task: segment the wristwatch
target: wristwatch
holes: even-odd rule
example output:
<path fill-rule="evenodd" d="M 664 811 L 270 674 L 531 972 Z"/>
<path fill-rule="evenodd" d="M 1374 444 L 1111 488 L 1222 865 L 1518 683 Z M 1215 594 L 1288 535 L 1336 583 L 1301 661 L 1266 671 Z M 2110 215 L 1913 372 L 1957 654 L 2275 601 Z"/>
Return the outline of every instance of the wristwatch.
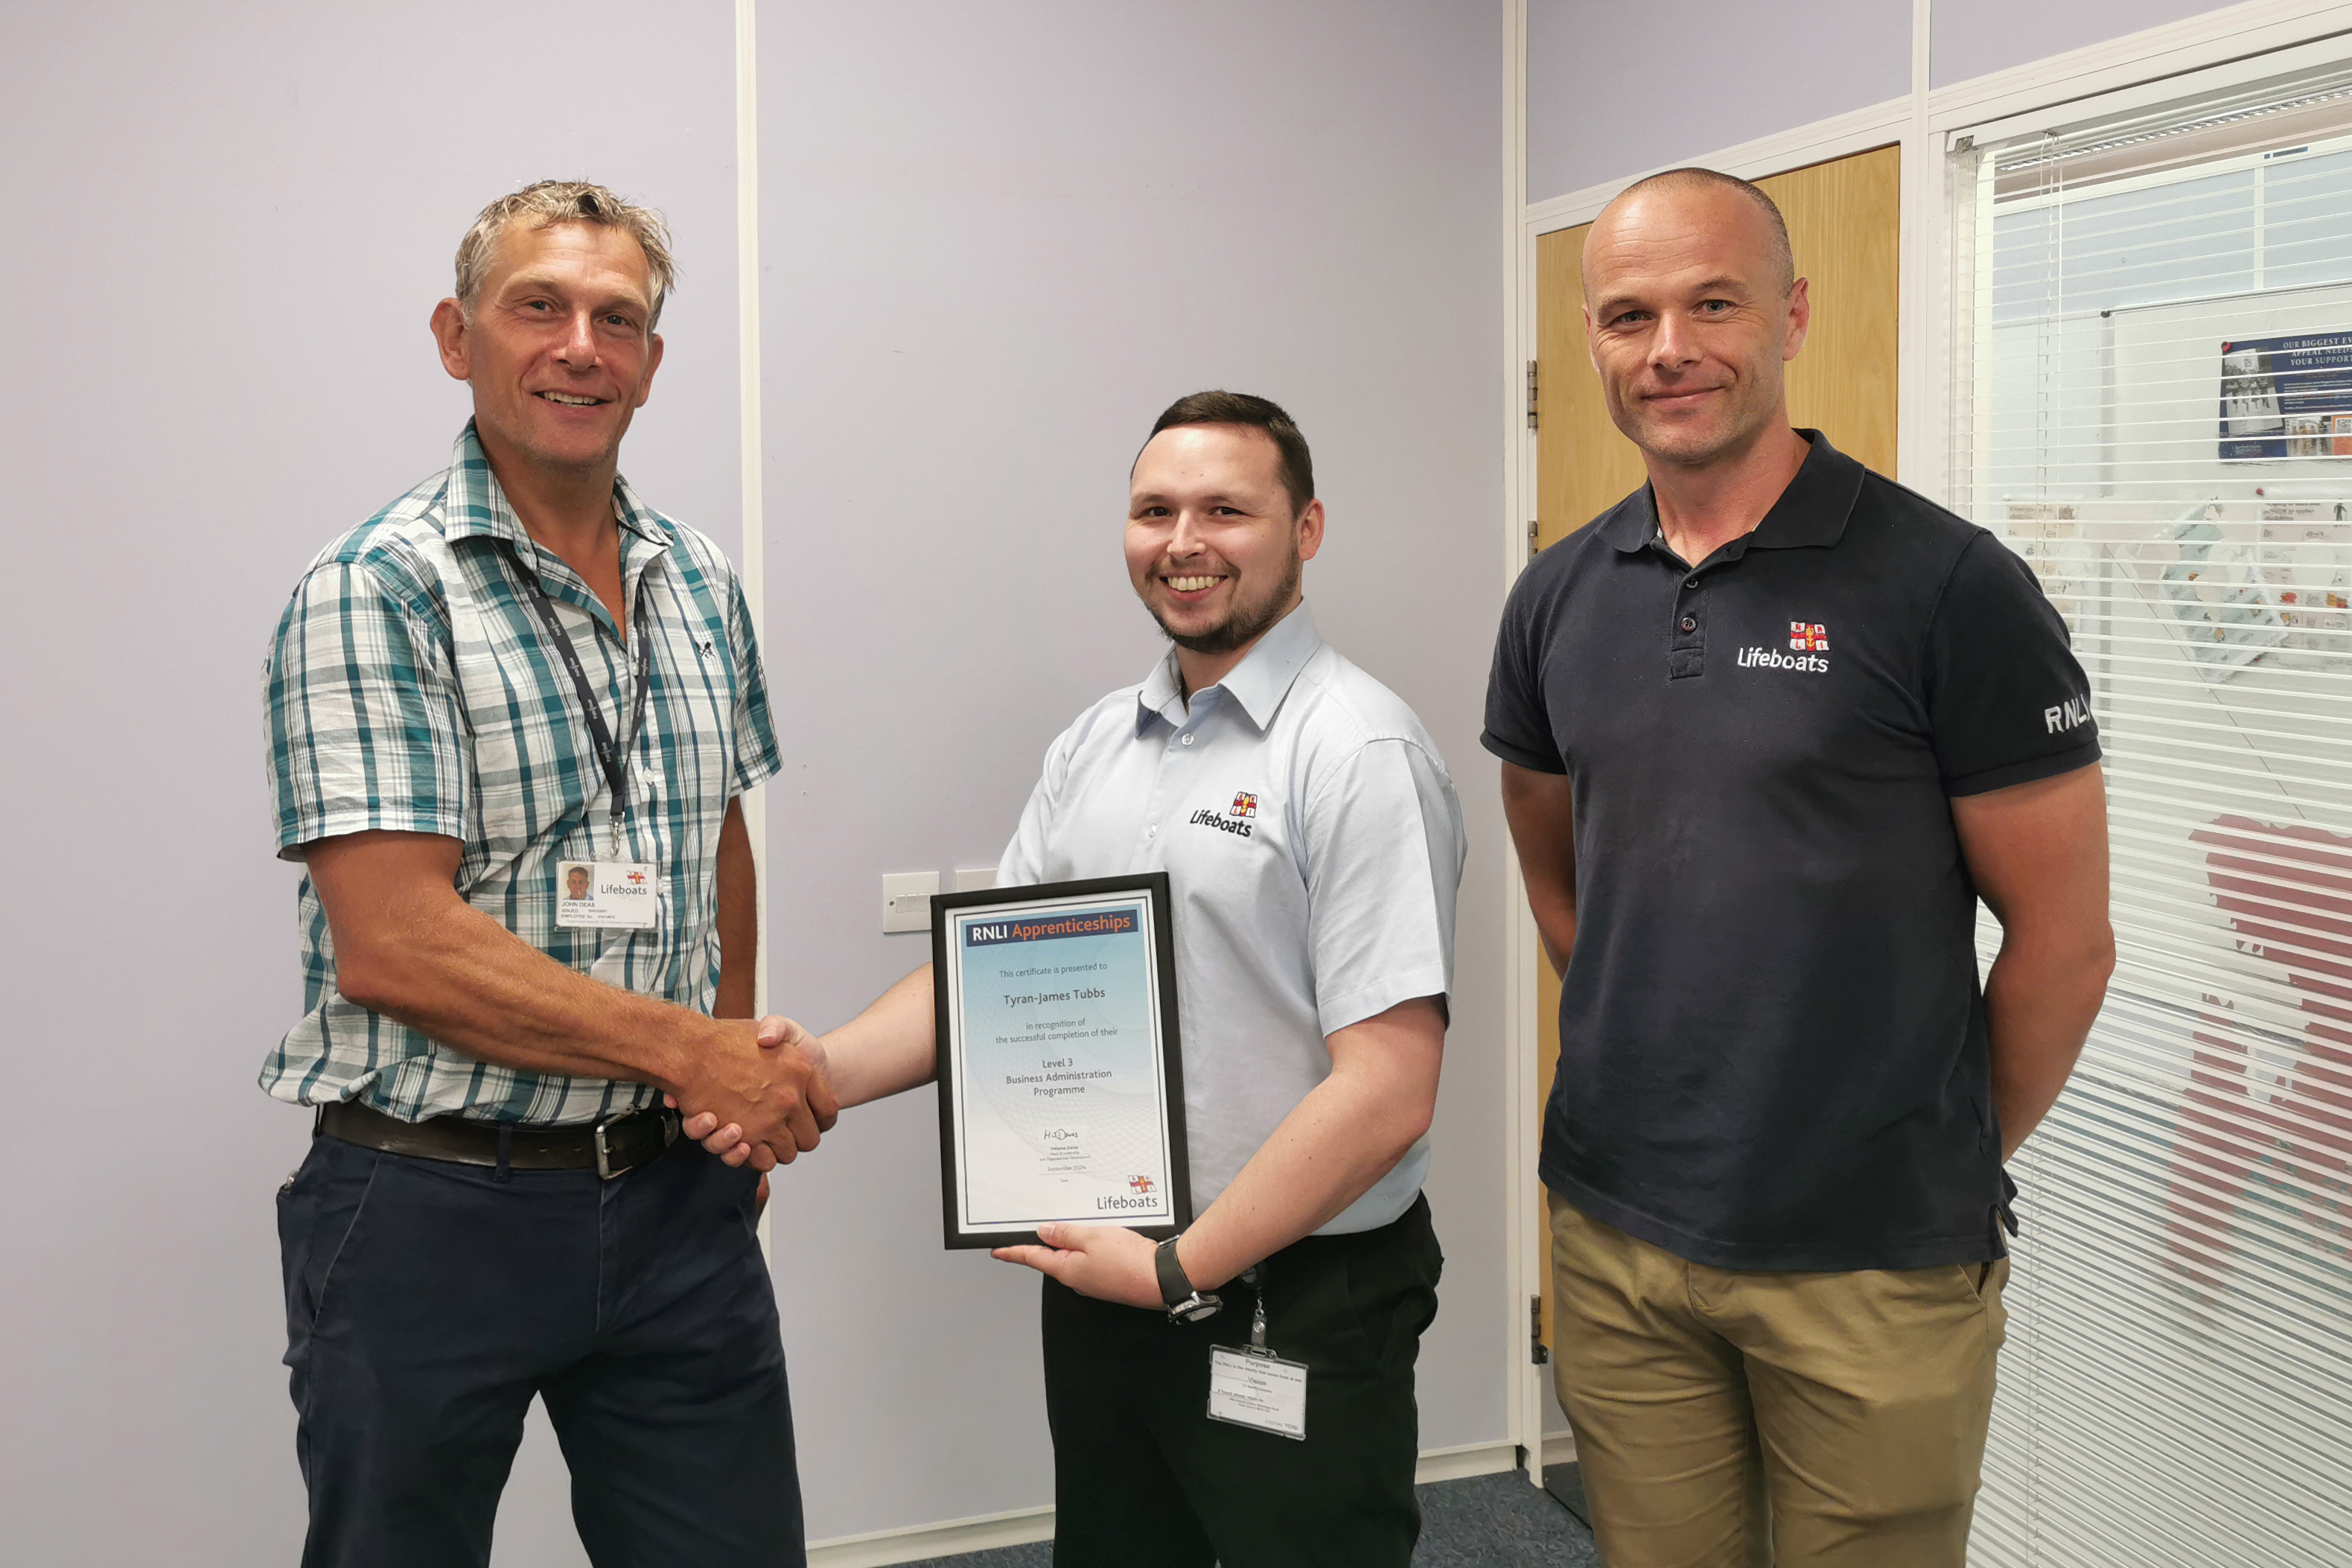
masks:
<path fill-rule="evenodd" d="M 1183 1272 L 1176 1253 L 1178 1237 L 1170 1237 L 1155 1248 L 1155 1272 L 1166 1309 L 1172 1322 L 1198 1322 L 1213 1315 L 1222 1308 L 1221 1297 L 1196 1289 Z"/>

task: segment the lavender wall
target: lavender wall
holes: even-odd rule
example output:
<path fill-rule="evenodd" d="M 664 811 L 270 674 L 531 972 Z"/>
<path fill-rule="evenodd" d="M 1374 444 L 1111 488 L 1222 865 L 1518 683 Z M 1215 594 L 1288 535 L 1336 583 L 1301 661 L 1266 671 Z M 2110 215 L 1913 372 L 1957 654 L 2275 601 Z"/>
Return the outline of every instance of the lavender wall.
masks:
<path fill-rule="evenodd" d="M 1181 393 L 1223 384 L 1285 402 L 1313 442 L 1331 531 L 1306 586 L 1324 634 L 1416 706 L 1456 773 L 1473 848 L 1461 901 L 1460 967 L 1430 1190 L 1450 1264 L 1420 1379 L 1425 1447 L 1503 1438 L 1502 826 L 1476 724 L 1502 585 L 1496 174 L 1501 134 L 1502 12 L 1485 0 L 1195 0 L 1179 10 L 1066 0 L 883 0 L 856 6 L 773 2 L 760 9 L 770 650 L 789 769 L 771 805 L 772 989 L 777 1004 L 829 1026 L 925 956 L 919 939 L 878 933 L 880 873 L 994 864 L 1053 735 L 1096 696 L 1139 679 L 1158 646 L 1118 559 L 1127 466 L 1158 411 Z M 928 1089 L 858 1113 L 780 1186 L 776 1269 L 794 1363 L 813 1535 L 823 1536 L 1049 1502 L 1033 1276 L 938 1246 L 935 1106 Z"/>
<path fill-rule="evenodd" d="M 0 902 L 14 1005 L 5 1039 L 21 1111 L 0 1143 L 9 1202 L 0 1279 L 0 1514 L 23 1561 L 236 1565 L 291 1560 L 301 1525 L 284 1379 L 272 1194 L 306 1143 L 306 1120 L 252 1087 L 261 1055 L 297 1012 L 292 870 L 271 858 L 256 682 L 266 636 L 296 574 L 320 544 L 442 463 L 467 402 L 435 363 L 424 325 L 464 225 L 488 196 L 547 173 L 597 177 L 669 210 L 683 267 L 662 375 L 625 462 L 646 496 L 733 546 L 738 532 L 731 7 L 508 3 L 331 10 L 289 3 L 208 10 L 102 3 L 15 16 L 0 60 L 0 201 L 16 220 L 0 278 L 17 310 L 0 434 L 16 590 L 0 700 L 25 896 Z M 1430 1444 L 1500 1438 L 1500 830 L 1474 722 L 1499 588 L 1493 173 L 1500 136 L 1501 14 L 1494 3 L 1307 0 L 1160 10 L 1037 4 L 763 5 L 771 668 L 792 774 L 772 795 L 776 1001 L 830 1024 L 915 958 L 875 930 L 880 871 L 992 862 L 1048 736 L 1081 702 L 1139 671 L 1153 643 L 1118 573 L 1124 464 L 1153 412 L 1175 393 L 1222 381 L 1289 401 L 1318 444 L 1334 531 L 1309 586 L 1328 634 L 1416 702 L 1457 768 L 1475 843 L 1433 1192 L 1453 1264 L 1422 1383 Z M 939 1254 L 928 1098 L 865 1113 L 780 1185 L 777 1268 L 818 1535 L 996 1511 L 1047 1498 L 1031 1283 L 981 1259 Z M 499 1563 L 577 1564 L 560 1463 L 535 1426 L 501 1514 Z"/>
<path fill-rule="evenodd" d="M 244 1567 L 294 1560 L 302 1524 L 285 1373 L 272 1194 L 307 1143 L 308 1119 L 253 1086 L 263 1054 L 299 1012 L 293 869 L 273 859 L 257 680 L 267 636 L 301 566 L 328 540 L 444 463 L 467 398 L 438 368 L 425 326 L 458 238 L 483 201 L 541 174 L 593 176 L 668 209 L 686 271 L 665 326 L 670 353 L 626 457 L 646 496 L 731 542 L 738 536 L 731 14 L 722 3 L 668 8 L 651 29 L 643 7 L 614 3 L 176 5 L 94 3 L 13 9 L 0 58 L 0 209 L 10 214 L 0 284 L 12 310 L 0 423 L 11 605 L 0 621 L 1 814 L 13 825 L 20 896 L 0 901 L 9 998 L 4 1048 L 15 1111 L 0 1142 L 5 1261 L 0 1261 L 0 1507 L 12 1562 Z M 510 1493 L 501 1563 L 577 1561 L 560 1477 L 536 1438 Z"/>
<path fill-rule="evenodd" d="M 1532 203 L 1657 168 L 1905 95 L 1911 90 L 1911 0 L 1813 0 L 1801 7 L 1759 5 L 1742 0 L 1692 0 L 1675 8 L 1671 27 L 1649 26 L 1641 9 L 1608 0 L 1528 0 L 1527 198 Z M 1932 0 L 1930 84 L 1941 87 L 2219 8 L 2202 0 Z"/>
<path fill-rule="evenodd" d="M 1941 87 L 2217 9 L 2209 0 L 1940 0 L 1931 12 L 1931 85 Z"/>
<path fill-rule="evenodd" d="M 1666 14 L 1613 0 L 1528 0 L 1527 196 L 1531 203 L 1701 156 L 1717 150 L 1904 95 L 1910 88 L 1910 0 L 1810 0 L 1799 6 L 1757 5 L 1751 0 L 1685 0 Z"/>

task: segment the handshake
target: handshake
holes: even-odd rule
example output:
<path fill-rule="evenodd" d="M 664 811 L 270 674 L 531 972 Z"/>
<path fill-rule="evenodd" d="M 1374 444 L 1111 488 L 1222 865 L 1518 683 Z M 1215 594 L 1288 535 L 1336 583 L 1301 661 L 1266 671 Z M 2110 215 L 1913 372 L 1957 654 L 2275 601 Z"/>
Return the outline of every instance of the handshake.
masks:
<path fill-rule="evenodd" d="M 675 1089 L 664 1093 L 664 1103 L 683 1112 L 682 1131 L 734 1167 L 748 1163 L 763 1173 L 816 1147 L 822 1133 L 835 1126 L 841 1105 L 828 1079 L 825 1047 L 795 1021 L 771 1015 L 757 1021 L 720 1020 L 721 1048 L 705 1052 L 685 1066 Z"/>

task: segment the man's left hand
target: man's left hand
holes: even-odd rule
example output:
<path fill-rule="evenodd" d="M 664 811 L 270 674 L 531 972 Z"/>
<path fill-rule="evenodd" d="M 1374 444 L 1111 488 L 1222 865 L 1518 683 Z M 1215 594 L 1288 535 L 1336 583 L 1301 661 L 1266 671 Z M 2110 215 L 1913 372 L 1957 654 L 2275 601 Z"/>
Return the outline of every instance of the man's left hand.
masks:
<path fill-rule="evenodd" d="M 1154 1254 L 1157 1244 L 1131 1228 L 1072 1224 L 1046 1224 L 1038 1228 L 1044 1246 L 1025 1245 L 992 1249 L 992 1256 L 999 1260 L 1029 1266 L 1090 1298 L 1144 1309 L 1163 1309 L 1165 1304 L 1158 1287 Z"/>

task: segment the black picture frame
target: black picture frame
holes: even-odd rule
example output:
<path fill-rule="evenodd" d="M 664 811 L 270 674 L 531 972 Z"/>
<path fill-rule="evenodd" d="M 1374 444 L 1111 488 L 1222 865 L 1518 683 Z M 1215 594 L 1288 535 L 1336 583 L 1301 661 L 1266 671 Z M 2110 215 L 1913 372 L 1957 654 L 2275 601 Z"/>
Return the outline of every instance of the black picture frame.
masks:
<path fill-rule="evenodd" d="M 949 937 L 954 912 L 980 906 L 1010 910 L 1074 900 L 1145 894 L 1151 907 L 1158 1000 L 1159 1051 L 1169 1143 L 1170 1221 L 1131 1226 L 1146 1237 L 1162 1240 L 1181 1231 L 1192 1220 L 1184 1110 L 1181 1026 L 1172 926 L 1172 898 L 1168 873 L 1157 872 L 939 894 L 931 900 L 931 937 L 943 1238 L 948 1249 L 977 1249 L 1040 1243 L 1035 1230 L 973 1232 L 961 1229 L 956 1133 L 960 1113 L 951 1068 L 952 1007 L 949 988 Z M 1039 1223 L 1070 1221 L 1100 1222 L 1100 1215 L 1036 1215 Z"/>

